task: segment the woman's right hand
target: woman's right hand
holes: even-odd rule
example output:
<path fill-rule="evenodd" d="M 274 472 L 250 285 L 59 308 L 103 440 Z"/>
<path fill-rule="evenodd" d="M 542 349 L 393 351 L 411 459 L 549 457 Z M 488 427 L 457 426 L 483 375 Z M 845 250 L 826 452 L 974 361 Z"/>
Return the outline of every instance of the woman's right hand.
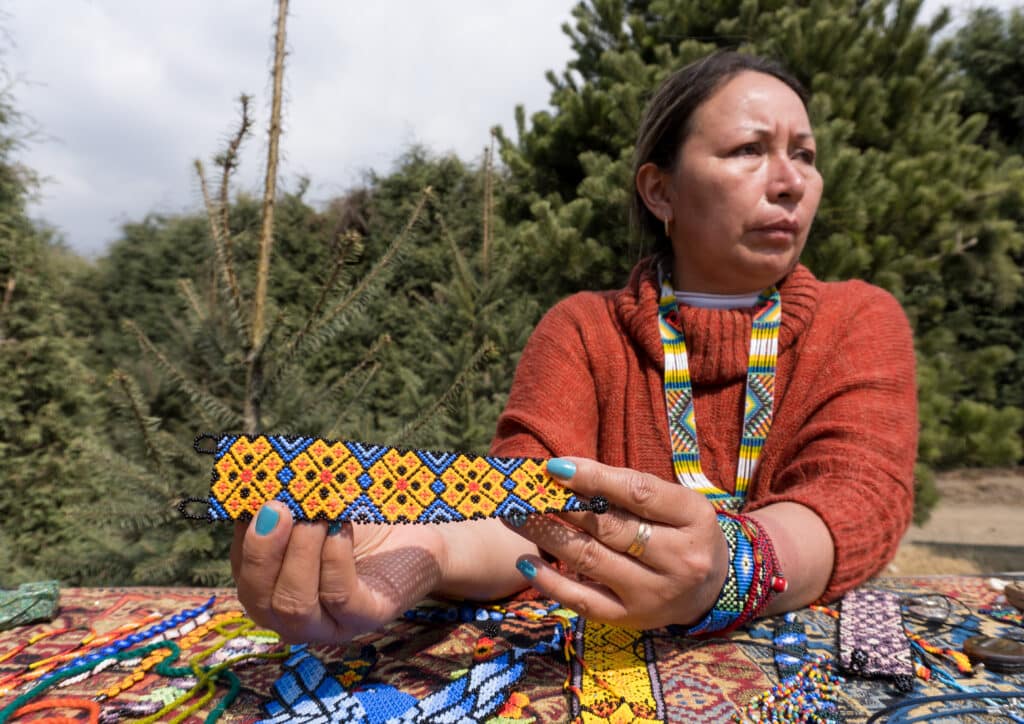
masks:
<path fill-rule="evenodd" d="M 435 526 L 405 525 L 393 526 L 344 524 L 337 533 L 329 536 L 327 523 L 295 523 L 286 505 L 270 501 L 250 523 L 237 523 L 231 551 L 232 573 L 237 585 L 239 600 L 255 623 L 278 632 L 287 643 L 314 642 L 339 643 L 376 629 L 400 615 L 438 587 L 442 579 L 445 545 Z"/>

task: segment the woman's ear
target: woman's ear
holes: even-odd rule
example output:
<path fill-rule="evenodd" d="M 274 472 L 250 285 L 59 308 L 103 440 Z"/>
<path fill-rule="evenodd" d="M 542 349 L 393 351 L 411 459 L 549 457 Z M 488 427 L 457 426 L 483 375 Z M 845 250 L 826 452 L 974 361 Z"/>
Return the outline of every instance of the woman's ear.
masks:
<path fill-rule="evenodd" d="M 671 180 L 671 174 L 663 170 L 654 163 L 649 162 L 644 164 L 638 169 L 635 182 L 637 190 L 649 211 L 662 221 L 673 221 L 673 212 Z"/>

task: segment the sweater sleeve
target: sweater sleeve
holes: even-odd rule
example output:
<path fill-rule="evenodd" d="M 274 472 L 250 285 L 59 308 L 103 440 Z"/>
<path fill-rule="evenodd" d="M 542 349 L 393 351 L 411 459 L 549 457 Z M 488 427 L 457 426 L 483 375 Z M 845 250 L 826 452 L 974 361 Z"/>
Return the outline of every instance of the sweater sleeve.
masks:
<path fill-rule="evenodd" d="M 809 411 L 797 433 L 784 444 L 779 472 L 770 483 L 769 493 L 750 504 L 750 511 L 781 501 L 797 502 L 813 510 L 825 523 L 831 533 L 835 551 L 833 572 L 821 600 L 833 600 L 881 570 L 893 557 L 912 516 L 918 424 L 914 350 L 911 329 L 902 308 L 890 294 L 862 283 L 854 283 L 852 298 L 845 299 L 855 311 L 833 325 L 827 319 L 814 321 L 833 334 L 819 334 L 808 339 L 807 355 L 828 360 L 807 378 L 801 375 L 799 388 L 792 382 L 781 405 Z"/>
<path fill-rule="evenodd" d="M 491 447 L 491 455 L 539 457 L 570 455 L 593 458 L 597 456 L 598 406 L 593 374 L 588 357 L 586 340 L 589 314 L 580 313 L 580 308 L 593 305 L 595 314 L 601 314 L 599 295 L 583 293 L 560 302 L 545 315 L 528 340 L 517 367 L 507 405 L 500 417 Z"/>

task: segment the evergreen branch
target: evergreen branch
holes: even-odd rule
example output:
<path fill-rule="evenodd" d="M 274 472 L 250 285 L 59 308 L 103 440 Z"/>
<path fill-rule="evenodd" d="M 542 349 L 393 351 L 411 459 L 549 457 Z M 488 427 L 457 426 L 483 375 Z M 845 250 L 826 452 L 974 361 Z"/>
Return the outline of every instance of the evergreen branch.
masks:
<path fill-rule="evenodd" d="M 354 404 L 360 399 L 368 386 L 381 367 L 380 362 L 374 362 L 370 368 L 366 373 L 360 385 L 350 397 L 350 399 Z M 339 419 L 328 433 L 328 438 L 336 438 L 341 436 L 339 423 L 342 421 Z"/>
<path fill-rule="evenodd" d="M 382 334 L 370 347 L 356 365 L 324 390 L 323 398 L 340 398 L 352 380 L 370 364 L 381 350 L 393 343 L 390 334 Z"/>
<path fill-rule="evenodd" d="M 925 259 L 930 263 L 941 261 L 945 258 L 962 255 L 978 244 L 979 240 L 977 236 L 972 237 L 968 239 L 964 239 L 964 234 L 962 230 L 958 230 L 956 234 L 956 239 L 951 248 L 943 250 Z"/>
<path fill-rule="evenodd" d="M 318 298 L 301 329 L 286 343 L 286 356 L 297 349 L 302 343 L 326 303 L 328 297 L 337 285 L 347 261 L 348 253 L 356 246 L 360 239 L 358 231 L 351 230 L 342 236 L 346 243 L 340 248 L 328 280 L 323 284 Z"/>
<path fill-rule="evenodd" d="M 241 417 L 223 402 L 200 388 L 193 382 L 161 352 L 137 325 L 130 320 L 125 320 L 123 324 L 126 330 L 134 336 L 143 351 L 151 355 L 169 376 L 187 395 L 207 427 L 214 427 L 218 423 L 225 427 L 231 427 L 241 423 Z"/>
<path fill-rule="evenodd" d="M 187 308 L 192 312 L 195 321 L 200 322 L 205 321 L 206 316 L 192 280 L 187 278 L 178 280 L 178 290 Z"/>
<path fill-rule="evenodd" d="M 334 305 L 317 324 L 314 329 L 322 328 L 329 320 L 345 313 L 349 306 L 364 293 L 392 262 L 414 226 L 418 222 L 427 201 L 433 197 L 432 188 L 428 186 L 422 192 L 419 200 L 405 225 L 382 256 L 345 298 Z"/>
<path fill-rule="evenodd" d="M 210 196 L 202 162 L 197 159 L 194 163 L 198 177 L 210 228 L 211 237 L 214 243 L 215 257 L 224 282 L 227 288 L 227 294 L 229 302 L 229 314 L 236 331 L 242 340 L 247 340 L 249 336 L 244 319 L 241 295 L 234 269 L 230 251 L 231 242 L 226 232 L 219 224 L 217 211 Z"/>
<path fill-rule="evenodd" d="M 191 569 L 192 579 L 201 586 L 223 586 L 232 584 L 232 580 L 230 568 L 230 563 L 226 560 L 218 558 L 192 564 Z"/>
<path fill-rule="evenodd" d="M 436 212 L 442 236 L 449 243 L 459 276 L 463 284 L 466 288 L 473 289 L 477 289 L 477 281 L 471 269 L 468 261 L 449 230 L 440 209 L 437 209 Z"/>
<path fill-rule="evenodd" d="M 323 427 L 323 421 L 331 418 L 331 410 L 344 403 L 351 406 L 380 366 L 375 360 L 380 351 L 392 343 L 391 335 L 382 334 L 363 354 L 359 361 L 333 382 L 323 387 L 312 385 L 296 390 L 294 386 L 289 387 L 288 405 L 300 411 L 294 414 L 284 413 L 284 419 L 297 429 L 318 429 Z M 358 388 L 353 394 L 350 390 L 354 382 L 361 379 Z"/>
<path fill-rule="evenodd" d="M 160 475 L 165 474 L 160 448 L 153 439 L 152 434 L 159 426 L 159 420 L 149 415 L 140 391 L 134 381 L 123 371 L 115 368 L 110 377 L 110 383 L 119 390 L 124 399 L 127 408 L 138 430 L 141 434 L 146 455 L 155 466 Z"/>
<path fill-rule="evenodd" d="M 267 294 L 271 251 L 273 240 L 273 228 L 276 193 L 277 169 L 281 131 L 281 116 L 285 51 L 286 27 L 288 0 L 278 0 L 272 80 L 273 85 L 269 136 L 262 208 L 256 290 L 253 302 L 251 345 L 255 350 L 263 344 L 265 305 Z"/>
<path fill-rule="evenodd" d="M 2 302 L 0 302 L 0 343 L 5 340 L 3 321 L 6 317 L 10 308 L 16 286 L 16 280 L 12 273 L 6 283 Z"/>
<path fill-rule="evenodd" d="M 399 432 L 397 439 L 403 444 L 410 444 L 411 439 L 444 408 L 450 408 L 456 396 L 466 385 L 474 373 L 489 359 L 497 354 L 497 347 L 489 340 L 485 340 L 475 352 L 469 361 L 444 393 L 436 400 L 415 420 L 407 425 Z"/>
<path fill-rule="evenodd" d="M 158 585 L 178 580 L 178 575 L 180 563 L 180 554 L 173 551 L 163 552 L 157 555 L 157 551 L 153 551 L 154 555 L 147 555 L 132 568 L 131 577 L 134 583 L 142 585 Z"/>
<path fill-rule="evenodd" d="M 300 340 L 294 337 L 281 355 L 277 366 L 270 378 L 269 389 L 275 387 L 278 381 L 289 372 L 299 359 L 307 359 L 337 334 L 347 320 L 349 312 L 358 307 L 364 294 L 372 287 L 395 260 L 414 226 L 418 223 L 427 201 L 433 197 L 432 187 L 427 186 L 422 192 L 420 198 L 405 225 L 382 255 L 345 297 L 337 302 L 317 320 L 313 323 Z"/>

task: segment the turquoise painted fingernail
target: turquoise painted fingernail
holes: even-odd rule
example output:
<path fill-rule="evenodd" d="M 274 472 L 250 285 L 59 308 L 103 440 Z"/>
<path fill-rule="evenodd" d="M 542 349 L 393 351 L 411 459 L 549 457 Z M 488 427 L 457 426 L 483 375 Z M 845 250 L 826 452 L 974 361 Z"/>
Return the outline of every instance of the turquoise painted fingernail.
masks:
<path fill-rule="evenodd" d="M 561 458 L 554 458 L 547 461 L 547 471 L 551 474 L 561 478 L 568 479 L 572 477 L 576 471 L 576 465 L 571 461 Z"/>
<path fill-rule="evenodd" d="M 532 562 L 526 559 L 517 560 L 516 566 L 522 575 L 531 580 L 535 578 L 537 573 L 536 568 Z"/>
<path fill-rule="evenodd" d="M 337 535 L 341 532 L 343 524 L 341 521 L 331 521 L 328 527 L 327 534 L 329 536 L 333 536 Z"/>
<path fill-rule="evenodd" d="M 267 535 L 274 530 L 279 519 L 279 515 L 277 511 L 265 505 L 260 510 L 258 514 L 255 529 L 257 534 L 262 536 Z"/>

